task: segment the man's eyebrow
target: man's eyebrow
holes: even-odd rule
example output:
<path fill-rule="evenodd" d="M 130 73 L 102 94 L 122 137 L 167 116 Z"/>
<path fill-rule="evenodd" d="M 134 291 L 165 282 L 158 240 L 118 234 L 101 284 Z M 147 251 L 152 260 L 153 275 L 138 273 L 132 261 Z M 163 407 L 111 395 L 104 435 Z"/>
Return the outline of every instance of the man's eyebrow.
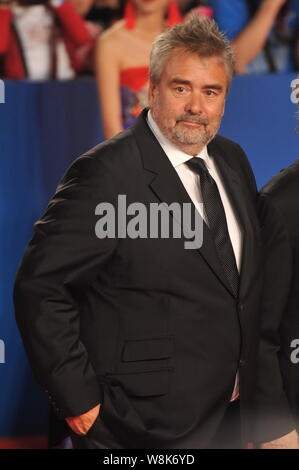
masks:
<path fill-rule="evenodd" d="M 222 85 L 218 84 L 207 84 L 202 87 L 205 89 L 212 89 L 219 90 L 219 91 L 223 90 L 224 87 Z"/>
<path fill-rule="evenodd" d="M 191 81 L 178 77 L 174 77 L 170 82 L 170 84 L 180 84 L 191 85 Z"/>
<path fill-rule="evenodd" d="M 170 84 L 180 84 L 192 86 L 192 82 L 186 79 L 185 79 L 178 77 L 174 77 L 174 78 L 170 80 Z M 213 84 L 207 84 L 202 87 L 204 89 L 212 89 L 222 91 L 224 87 L 222 85 L 215 83 L 216 84 L 211 83 Z"/>

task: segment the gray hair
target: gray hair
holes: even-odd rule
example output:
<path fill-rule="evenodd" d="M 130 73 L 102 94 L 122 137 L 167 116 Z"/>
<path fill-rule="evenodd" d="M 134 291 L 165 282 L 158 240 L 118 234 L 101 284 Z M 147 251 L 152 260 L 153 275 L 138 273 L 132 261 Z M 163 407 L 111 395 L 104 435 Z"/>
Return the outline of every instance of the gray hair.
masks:
<path fill-rule="evenodd" d="M 159 83 L 168 58 L 173 51 L 177 49 L 183 50 L 187 52 L 196 54 L 202 58 L 218 57 L 223 60 L 228 73 L 229 85 L 231 81 L 234 69 L 234 54 L 230 42 L 220 30 L 214 20 L 196 15 L 192 15 L 189 21 L 185 23 L 176 25 L 159 35 L 154 42 L 152 48 L 150 58 L 150 79 L 155 83 Z"/>

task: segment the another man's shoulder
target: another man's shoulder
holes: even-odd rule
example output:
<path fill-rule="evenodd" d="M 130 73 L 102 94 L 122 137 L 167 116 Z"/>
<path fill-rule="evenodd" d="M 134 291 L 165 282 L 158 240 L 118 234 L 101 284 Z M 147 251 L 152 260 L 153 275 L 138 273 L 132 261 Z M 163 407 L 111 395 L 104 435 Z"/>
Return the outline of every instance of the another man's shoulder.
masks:
<path fill-rule="evenodd" d="M 262 188 L 261 192 L 270 202 L 278 212 L 292 238 L 296 239 L 299 234 L 299 227 L 297 214 L 298 212 L 299 188 L 299 159 L 276 175 Z"/>
<path fill-rule="evenodd" d="M 282 170 L 267 183 L 262 189 L 262 193 L 270 195 L 273 198 L 279 198 L 285 194 L 289 194 L 293 198 L 296 194 L 299 196 L 299 158 L 293 164 L 286 168 Z"/>

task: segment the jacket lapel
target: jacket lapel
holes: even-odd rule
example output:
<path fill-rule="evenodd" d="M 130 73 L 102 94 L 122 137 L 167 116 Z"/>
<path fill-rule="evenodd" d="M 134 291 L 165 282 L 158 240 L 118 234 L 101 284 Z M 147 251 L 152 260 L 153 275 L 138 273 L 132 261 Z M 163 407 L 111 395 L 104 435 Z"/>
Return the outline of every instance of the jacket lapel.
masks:
<path fill-rule="evenodd" d="M 247 290 L 252 276 L 255 271 L 256 257 L 255 255 L 256 241 L 254 229 L 254 225 L 256 217 L 251 201 L 247 198 L 241 181 L 237 172 L 227 163 L 228 159 L 225 154 L 225 150 L 219 147 L 213 140 L 208 147 L 209 153 L 214 159 L 221 176 L 232 205 L 235 210 L 235 214 L 243 232 L 242 255 L 241 259 L 240 280 L 240 296 L 243 296 Z"/>
<path fill-rule="evenodd" d="M 159 200 L 169 205 L 174 202 L 191 204 L 193 208 L 194 205 L 183 185 L 176 171 L 148 126 L 146 122 L 146 109 L 131 129 L 136 139 L 143 163 L 144 168 L 148 175 L 148 184 L 151 189 Z M 232 293 L 229 283 L 225 276 L 216 251 L 214 243 L 207 225 L 203 221 L 203 243 L 201 248 L 192 250 L 200 254 L 208 264 L 218 278 L 231 293 Z M 191 225 L 194 227 L 194 217 Z"/>

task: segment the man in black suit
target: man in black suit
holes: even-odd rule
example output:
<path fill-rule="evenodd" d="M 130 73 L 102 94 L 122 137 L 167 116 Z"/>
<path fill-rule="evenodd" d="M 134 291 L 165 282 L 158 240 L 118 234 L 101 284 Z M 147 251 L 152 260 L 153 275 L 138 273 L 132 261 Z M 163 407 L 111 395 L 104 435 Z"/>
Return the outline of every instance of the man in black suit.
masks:
<path fill-rule="evenodd" d="M 264 296 L 265 300 L 265 308 L 274 312 L 278 310 L 283 312 L 279 327 L 280 339 L 279 359 L 284 385 L 293 415 L 297 430 L 299 430 L 299 222 L 298 218 L 299 212 L 299 159 L 297 161 L 274 177 L 262 190 L 263 205 L 270 206 L 275 218 L 279 220 L 282 226 L 279 237 L 271 238 L 274 223 L 269 223 L 269 209 L 264 214 L 263 221 L 268 220 L 269 231 L 266 236 L 267 256 Z"/>
<path fill-rule="evenodd" d="M 278 445 L 294 446 L 293 423 L 288 416 L 286 400 L 274 373 L 274 381 L 260 379 L 258 396 L 256 392 L 258 363 L 266 370 L 276 369 L 276 355 L 268 352 L 268 343 L 261 341 L 260 360 L 258 356 L 260 323 L 259 304 L 261 289 L 261 254 L 260 231 L 255 208 L 257 194 L 254 178 L 245 154 L 237 144 L 216 135 L 224 110 L 225 100 L 233 71 L 233 55 L 228 41 L 221 35 L 214 22 L 194 17 L 190 22 L 168 30 L 155 41 L 151 55 L 149 100 L 150 112 L 146 109 L 132 128 L 101 144 L 75 161 L 62 180 L 43 217 L 35 225 L 35 234 L 27 250 L 17 277 L 15 292 L 16 316 L 31 363 L 40 384 L 45 388 L 56 411 L 72 429 L 75 446 L 81 448 L 197 448 L 240 447 L 251 441 L 266 442 L 275 439 Z M 156 236 L 156 220 L 150 212 L 161 203 L 162 226 L 170 214 L 174 233 L 169 236 Z M 254 420 L 255 406 L 268 403 L 262 421 Z M 140 213 L 125 226 L 121 223 L 125 198 L 127 214 Z M 183 220 L 172 204 L 183 210 L 192 208 L 190 217 Z M 177 237 L 178 228 L 183 228 L 182 235 Z M 283 418 L 276 422 L 278 410 Z M 200 247 L 201 229 L 204 241 Z"/>

